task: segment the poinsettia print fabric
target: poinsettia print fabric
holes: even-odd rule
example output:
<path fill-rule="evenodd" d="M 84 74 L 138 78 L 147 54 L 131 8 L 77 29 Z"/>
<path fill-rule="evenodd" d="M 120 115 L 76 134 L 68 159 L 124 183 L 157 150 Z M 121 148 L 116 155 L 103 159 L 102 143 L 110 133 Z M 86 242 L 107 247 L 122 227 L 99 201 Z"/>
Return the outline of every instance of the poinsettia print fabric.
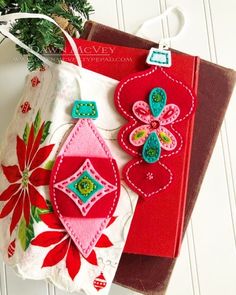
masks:
<path fill-rule="evenodd" d="M 120 150 L 116 140 L 118 131 L 124 120 L 117 114 L 113 105 L 113 94 L 118 82 L 82 68 L 82 80 L 77 67 L 67 64 L 63 64 L 49 69 L 32 73 L 27 77 L 25 86 L 14 117 L 11 122 L 1 146 L 0 163 L 0 248 L 6 263 L 11 265 L 22 278 L 35 279 L 48 279 L 58 287 L 67 291 L 74 292 L 83 291 L 87 294 L 108 294 L 125 242 L 134 210 L 138 198 L 122 181 L 120 198 L 116 207 L 109 219 L 99 238 L 88 255 L 84 255 L 76 245 L 53 209 L 53 205 L 50 198 L 49 185 L 53 167 L 59 153 L 69 134 L 76 123 L 71 116 L 71 111 L 75 100 L 82 99 L 91 99 L 97 103 L 99 118 L 93 122 L 120 168 L 128 158 L 126 154 Z M 83 89 L 82 94 L 79 89 Z"/>
<path fill-rule="evenodd" d="M 28 248 L 30 241 L 34 236 L 32 230 L 31 235 L 26 236 L 26 228 L 32 227 L 34 220 L 31 216 L 35 211 L 40 212 L 44 212 L 49 210 L 49 204 L 40 193 L 37 189 L 37 187 L 49 185 L 50 177 L 51 172 L 47 165 L 43 166 L 49 157 L 54 145 L 52 144 L 41 147 L 49 134 L 50 121 L 41 123 L 41 115 L 39 110 L 35 119 L 35 120 L 30 127 L 27 122 L 22 137 L 16 135 L 16 151 L 17 161 L 16 165 L 6 166 L 2 164 L 2 170 L 4 175 L 10 184 L 0 195 L 0 201 L 3 202 L 3 207 L 0 213 L 0 219 L 11 216 L 9 231 L 11 237 L 16 238 L 16 234 L 14 231 L 19 224 L 18 237 L 21 243 L 22 249 L 25 250 Z"/>
<path fill-rule="evenodd" d="M 80 270 L 82 257 L 81 253 L 76 246 L 68 233 L 60 221 L 56 214 L 52 213 L 46 213 L 41 215 L 41 220 L 48 226 L 49 230 L 40 234 L 32 241 L 32 245 L 49 248 L 47 247 L 53 246 L 47 254 L 44 259 L 42 267 L 52 267 L 56 265 L 65 258 L 66 262 L 66 267 L 71 278 L 73 280 Z M 100 238 L 95 247 L 98 248 L 108 248 L 114 245 L 112 243 L 109 239 L 104 233 Z M 87 258 L 85 258 L 87 262 L 93 265 L 98 266 L 97 254 L 94 249 Z M 112 217 L 107 227 L 109 227 L 116 219 L 115 217 Z"/>

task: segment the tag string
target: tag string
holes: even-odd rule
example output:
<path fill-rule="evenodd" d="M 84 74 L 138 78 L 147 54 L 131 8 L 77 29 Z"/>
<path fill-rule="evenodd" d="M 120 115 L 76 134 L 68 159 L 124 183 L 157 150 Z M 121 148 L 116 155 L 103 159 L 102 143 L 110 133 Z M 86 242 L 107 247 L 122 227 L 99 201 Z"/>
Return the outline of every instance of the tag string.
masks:
<path fill-rule="evenodd" d="M 0 16 L 0 33 L 1 33 L 7 37 L 15 43 L 37 57 L 47 65 L 51 67 L 54 63 L 49 60 L 42 55 L 31 48 L 22 42 L 12 34 L 9 32 L 10 24 L 15 21 L 19 19 L 26 19 L 30 18 L 35 19 L 44 19 L 49 21 L 57 26 L 63 33 L 71 46 L 71 47 L 76 58 L 77 63 L 79 67 L 82 67 L 82 64 L 78 50 L 75 43 L 73 39 L 65 30 L 61 28 L 59 24 L 50 17 L 42 14 L 28 13 L 11 13 L 13 14 L 1 15 Z"/>
<path fill-rule="evenodd" d="M 167 18 L 167 17 L 171 12 L 175 11 L 179 12 L 182 20 L 181 22 L 181 26 L 178 33 L 175 36 L 169 37 L 164 38 L 164 37 L 159 40 L 159 49 L 166 49 L 170 46 L 167 45 L 174 39 L 175 39 L 181 35 L 186 22 L 184 13 L 182 9 L 180 7 L 176 6 L 171 6 L 173 7 L 170 7 L 166 10 L 160 15 L 151 19 L 149 19 L 143 23 L 136 33 L 137 36 L 151 40 L 152 38 L 149 37 L 150 28 L 154 26 L 157 26 L 157 22 Z"/>

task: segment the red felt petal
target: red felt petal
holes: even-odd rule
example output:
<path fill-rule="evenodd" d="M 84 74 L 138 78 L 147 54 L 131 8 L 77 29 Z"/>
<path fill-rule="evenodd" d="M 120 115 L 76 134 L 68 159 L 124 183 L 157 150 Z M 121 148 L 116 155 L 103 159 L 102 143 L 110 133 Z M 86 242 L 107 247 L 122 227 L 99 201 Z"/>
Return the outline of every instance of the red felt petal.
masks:
<path fill-rule="evenodd" d="M 64 258 L 68 248 L 69 244 L 69 240 L 67 239 L 65 240 L 56 246 L 51 250 L 48 253 L 44 260 L 42 267 L 50 267 L 55 265 L 61 261 Z"/>
<path fill-rule="evenodd" d="M 87 258 L 85 258 L 89 263 L 94 265 L 98 265 L 97 258 L 95 251 L 93 250 Z"/>
<path fill-rule="evenodd" d="M 25 192 L 24 201 L 24 215 L 26 222 L 27 226 L 29 224 L 30 220 L 30 203 L 29 196 L 27 192 Z"/>
<path fill-rule="evenodd" d="M 30 182 L 35 186 L 40 186 L 49 185 L 51 172 L 52 171 L 41 168 L 37 168 L 37 169 L 33 171 L 30 177 Z"/>
<path fill-rule="evenodd" d="M 49 213 L 47 214 L 41 214 L 40 217 L 43 222 L 50 228 L 55 229 L 64 229 L 64 228 L 60 221 L 57 217 L 55 213 Z"/>
<path fill-rule="evenodd" d="M 11 222 L 10 227 L 10 236 L 18 223 L 21 217 L 23 208 L 23 202 L 22 193 L 14 209 Z"/>
<path fill-rule="evenodd" d="M 75 277 L 78 273 L 80 269 L 81 265 L 81 261 L 80 254 L 78 250 L 75 246 L 73 242 L 70 243 L 72 244 L 70 244 L 66 260 L 66 266 L 68 270 L 68 272 L 72 280 L 74 280 Z"/>
<path fill-rule="evenodd" d="M 65 232 L 52 231 L 48 231 L 40 234 L 34 239 L 32 240 L 31 244 L 35 246 L 45 247 L 49 247 L 50 246 L 58 243 L 64 238 L 66 234 Z"/>
<path fill-rule="evenodd" d="M 0 214 L 0 218 L 3 218 L 7 216 L 13 209 L 18 201 L 19 197 L 20 197 L 21 191 L 18 192 L 13 196 L 11 198 L 8 202 L 3 208 Z"/>
<path fill-rule="evenodd" d="M 35 187 L 29 184 L 28 186 L 29 192 L 29 196 L 31 204 L 36 207 L 43 209 L 48 209 L 48 206 L 45 199 L 43 197 L 37 190 L 36 188 L 35 190 Z"/>
<path fill-rule="evenodd" d="M 95 247 L 103 248 L 107 248 L 113 246 L 113 245 L 107 236 L 103 234 L 100 238 Z"/>
<path fill-rule="evenodd" d="M 6 166 L 2 165 L 2 167 L 4 174 L 9 182 L 12 183 L 16 182 L 22 178 L 20 177 L 22 177 L 18 166 L 17 165 L 11 166 Z"/>
<path fill-rule="evenodd" d="M 33 123 L 30 130 L 29 137 L 27 146 L 26 155 L 26 162 L 28 166 L 28 164 L 30 159 L 30 155 L 34 141 L 34 128 Z"/>
<path fill-rule="evenodd" d="M 19 166 L 22 172 L 23 170 L 24 172 L 25 167 L 26 155 L 26 146 L 24 141 L 18 136 L 17 137 L 17 146 L 16 151 L 17 149 L 17 154 Z"/>
<path fill-rule="evenodd" d="M 17 191 L 20 188 L 21 184 L 16 183 L 11 185 L 4 191 L 3 191 L 1 195 L 0 196 L 0 201 L 6 201 L 10 199 Z"/>
<path fill-rule="evenodd" d="M 30 170 L 32 170 L 37 167 L 39 166 L 47 159 L 51 152 L 54 146 L 53 144 L 51 145 L 50 145 L 43 147 L 40 149 L 38 151 L 33 159 L 33 160 L 30 166 Z"/>
<path fill-rule="evenodd" d="M 31 162 L 36 153 L 39 148 L 41 141 L 43 133 L 44 127 L 44 123 L 43 123 L 40 128 L 38 132 L 37 136 L 33 144 L 31 153 L 30 154 L 28 163 L 32 163 Z"/>

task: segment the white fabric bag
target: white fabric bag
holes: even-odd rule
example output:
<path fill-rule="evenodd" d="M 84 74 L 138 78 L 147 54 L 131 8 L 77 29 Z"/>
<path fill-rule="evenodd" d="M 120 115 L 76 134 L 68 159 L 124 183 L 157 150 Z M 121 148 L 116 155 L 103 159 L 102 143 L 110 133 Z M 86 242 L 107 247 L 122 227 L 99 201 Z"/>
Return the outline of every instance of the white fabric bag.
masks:
<path fill-rule="evenodd" d="M 116 139 L 118 130 L 124 123 L 113 104 L 113 94 L 118 81 L 82 68 L 78 52 L 72 38 L 63 31 L 71 45 L 77 59 L 79 66 L 63 62 L 59 65 L 53 64 L 44 57 L 26 46 L 8 32 L 8 24 L 0 26 L 0 32 L 10 38 L 11 40 L 43 60 L 47 66 L 43 70 L 30 73 L 27 77 L 24 89 L 6 134 L 1 142 L 0 199 L 0 248 L 5 262 L 13 267 L 22 278 L 39 280 L 47 279 L 60 288 L 72 292 L 83 291 L 87 294 L 108 294 L 125 243 L 137 200 L 137 196 L 122 181 L 120 198 L 114 213 L 103 233 L 103 246 L 96 247 L 90 256 L 84 257 L 74 245 L 68 234 L 52 211 L 50 203 L 48 180 L 53 163 L 68 135 L 75 123 L 71 116 L 71 111 L 74 101 L 79 99 L 96 101 L 99 117 L 94 123 L 110 150 L 119 167 L 128 161 L 127 156 L 119 147 Z M 55 23 L 52 19 L 44 15 L 24 14 L 13 14 L 0 17 L 0 21 L 13 21 L 20 18 L 43 18 Z M 41 242 L 43 246 L 39 247 L 33 241 L 44 232 L 49 232 L 48 238 Z M 55 249 L 57 247 L 67 247 L 65 255 L 60 257 L 60 250 L 56 256 Z M 37 160 L 32 167 L 26 165 L 29 158 L 34 156 Z M 34 155 L 27 155 L 27 150 L 31 142 Z M 53 250 L 54 254 L 45 264 L 45 258 Z M 44 149 L 45 154 L 40 154 L 40 149 Z M 41 137 L 37 138 L 41 129 Z M 29 217 L 29 224 L 25 221 Z M 67 243 L 63 243 L 67 238 Z"/>

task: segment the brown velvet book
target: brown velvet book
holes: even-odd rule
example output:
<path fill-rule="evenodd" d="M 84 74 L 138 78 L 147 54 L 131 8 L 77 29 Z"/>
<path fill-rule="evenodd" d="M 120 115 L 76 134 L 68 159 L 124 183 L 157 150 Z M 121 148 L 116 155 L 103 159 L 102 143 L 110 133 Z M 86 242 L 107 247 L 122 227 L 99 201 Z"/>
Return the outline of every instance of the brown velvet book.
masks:
<path fill-rule="evenodd" d="M 187 196 L 184 226 L 184 231 L 186 229 L 194 207 L 204 176 L 212 153 L 216 142 L 223 119 L 235 84 L 236 74 L 234 71 L 203 60 L 200 63 L 198 89 L 198 106 L 195 119 L 195 125 L 193 133 L 193 139 Z M 115 279 L 116 283 L 145 294 L 164 294 L 166 290 L 176 259 L 128 254 L 123 254 L 119 266 Z M 157 46 L 157 44 L 121 31 L 90 21 L 85 24 L 85 28 L 81 38 L 89 40 L 136 48 L 148 49 Z M 208 114 L 212 114 L 211 118 Z M 207 123 L 208 128 L 205 127 Z"/>

